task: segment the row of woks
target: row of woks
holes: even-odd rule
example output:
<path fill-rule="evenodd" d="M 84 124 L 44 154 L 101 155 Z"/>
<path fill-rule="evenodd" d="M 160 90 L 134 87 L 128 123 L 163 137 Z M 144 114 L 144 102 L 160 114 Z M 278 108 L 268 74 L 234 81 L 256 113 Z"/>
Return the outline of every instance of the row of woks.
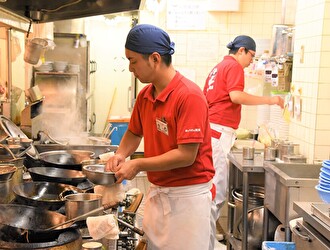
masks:
<path fill-rule="evenodd" d="M 84 193 L 86 191 L 77 187 L 80 183 L 87 180 L 86 175 L 80 170 L 70 169 L 70 165 L 66 166 L 62 160 L 66 159 L 68 152 L 51 152 L 51 156 L 59 155 L 58 164 L 56 168 L 56 161 L 52 162 L 52 166 L 48 167 L 43 160 L 42 166 L 29 168 L 27 169 L 31 176 L 32 181 L 24 182 L 14 185 L 12 190 L 15 195 L 15 204 L 4 204 L 0 205 L 0 249 L 80 249 L 82 240 L 80 232 L 73 223 L 48 231 L 43 230 L 68 220 L 66 216 L 57 211 L 65 205 L 65 196 L 74 193 Z M 79 165 L 74 163 L 75 167 Z M 61 155 L 65 155 L 64 159 Z"/>
<path fill-rule="evenodd" d="M 73 151 L 55 151 L 39 153 L 35 151 L 27 151 L 26 159 L 32 159 L 38 168 L 33 166 L 27 169 L 31 176 L 32 181 L 28 182 L 23 182 L 13 185 L 12 190 L 16 198 L 13 204 L 0 204 L 0 249 L 81 249 L 81 235 L 75 226 L 71 223 L 55 229 L 45 231 L 45 229 L 58 224 L 67 220 L 66 216 L 56 211 L 65 204 L 65 196 L 74 193 L 83 193 L 87 191 L 77 187 L 82 182 L 88 182 L 86 172 L 82 173 L 82 162 L 93 158 L 94 153 L 89 151 L 71 150 Z M 0 179 L 3 178 L 5 182 L 10 182 L 12 176 L 17 172 L 18 168 L 14 166 L 8 166 L 11 170 L 0 173 Z M 10 126 L 13 127 L 9 119 L 0 118 L 2 128 Z M 21 137 L 21 131 L 14 126 L 14 133 L 18 133 Z"/>

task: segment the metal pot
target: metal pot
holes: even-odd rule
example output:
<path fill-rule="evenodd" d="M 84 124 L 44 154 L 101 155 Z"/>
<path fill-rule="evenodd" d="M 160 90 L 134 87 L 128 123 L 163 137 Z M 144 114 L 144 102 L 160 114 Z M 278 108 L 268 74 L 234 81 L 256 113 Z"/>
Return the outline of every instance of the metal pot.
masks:
<path fill-rule="evenodd" d="M 57 210 L 65 205 L 65 196 L 75 193 L 83 193 L 82 190 L 74 186 L 64 184 L 48 182 L 26 182 L 18 185 L 13 186 L 13 191 L 17 199 L 18 203 L 25 205 L 44 208 L 50 210 Z"/>
<path fill-rule="evenodd" d="M 46 47 L 48 43 L 47 40 L 39 38 L 34 38 L 29 40 L 27 39 L 26 38 L 25 44 L 24 61 L 26 62 L 34 65 L 37 64 L 40 58 L 42 52 Z"/>
<path fill-rule="evenodd" d="M 67 218 L 70 219 L 75 218 L 86 213 L 98 208 L 102 206 L 102 195 L 98 194 L 90 193 L 78 193 L 76 194 L 72 194 L 65 196 L 65 210 Z M 101 215 L 103 211 L 100 211 L 99 215 Z"/>
<path fill-rule="evenodd" d="M 12 179 L 8 179 L 10 180 L 6 180 L 0 181 L 0 188 L 1 192 L 0 201 L 1 204 L 7 204 L 11 202 L 14 198 L 14 195 L 12 189 L 13 183 Z"/>
<path fill-rule="evenodd" d="M 263 230 L 264 232 L 263 224 L 264 210 L 264 206 L 259 206 L 248 210 L 248 241 L 247 239 L 248 245 L 248 249 L 254 250 L 255 249 L 261 249 L 261 247 L 263 239 Z M 273 239 L 277 226 L 281 223 L 272 215 L 270 215 L 269 225 L 268 238 L 269 239 Z M 243 233 L 243 226 L 242 217 L 240 217 L 237 224 L 237 232 L 239 232 L 240 237 Z M 241 237 L 238 238 L 241 240 Z"/>
<path fill-rule="evenodd" d="M 264 160 L 269 161 L 274 161 L 276 159 L 277 153 L 277 149 L 275 148 L 270 147 L 266 147 L 264 150 Z"/>
<path fill-rule="evenodd" d="M 264 209 L 263 205 L 264 201 L 264 188 L 261 186 L 255 186 L 251 185 L 249 188 L 248 211 L 248 248 L 249 250 L 260 249 L 263 237 L 263 215 Z M 234 237 L 240 240 L 242 239 L 242 221 L 243 201 L 243 197 L 242 188 L 237 188 L 232 190 L 232 195 L 234 199 L 235 204 L 228 203 L 235 208 L 234 217 L 234 224 L 233 233 Z M 275 217 L 269 222 L 269 238 L 273 237 L 275 231 L 278 224 Z M 273 230 L 274 224 L 276 224 L 275 228 Z"/>

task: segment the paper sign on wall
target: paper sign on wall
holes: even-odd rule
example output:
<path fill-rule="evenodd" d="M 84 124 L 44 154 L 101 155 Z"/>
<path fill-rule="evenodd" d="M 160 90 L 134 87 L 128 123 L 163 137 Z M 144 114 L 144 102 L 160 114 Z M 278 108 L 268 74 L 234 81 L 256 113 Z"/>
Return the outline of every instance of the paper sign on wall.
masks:
<path fill-rule="evenodd" d="M 206 30 L 206 9 L 204 1 L 196 0 L 192 0 L 188 1 L 184 0 L 176 1 L 178 0 L 167 0 L 167 30 Z"/>

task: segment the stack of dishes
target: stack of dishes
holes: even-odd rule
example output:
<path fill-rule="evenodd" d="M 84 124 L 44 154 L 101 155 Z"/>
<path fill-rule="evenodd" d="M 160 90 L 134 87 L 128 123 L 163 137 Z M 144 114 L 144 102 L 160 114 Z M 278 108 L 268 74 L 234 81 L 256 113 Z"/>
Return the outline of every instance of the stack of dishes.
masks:
<path fill-rule="evenodd" d="M 54 64 L 54 70 L 58 72 L 64 72 L 66 70 L 68 63 L 67 61 L 55 61 Z"/>
<path fill-rule="evenodd" d="M 330 203 L 330 160 L 327 160 L 323 161 L 321 170 L 319 178 L 319 184 L 315 187 L 318 191 L 320 197 L 324 202 L 329 203 Z"/>
<path fill-rule="evenodd" d="M 53 62 L 49 61 L 47 61 L 45 62 L 38 67 L 34 67 L 36 71 L 43 72 L 49 72 L 53 70 Z"/>
<path fill-rule="evenodd" d="M 80 71 L 80 66 L 76 64 L 69 64 L 68 67 L 68 72 L 71 73 L 79 73 Z"/>

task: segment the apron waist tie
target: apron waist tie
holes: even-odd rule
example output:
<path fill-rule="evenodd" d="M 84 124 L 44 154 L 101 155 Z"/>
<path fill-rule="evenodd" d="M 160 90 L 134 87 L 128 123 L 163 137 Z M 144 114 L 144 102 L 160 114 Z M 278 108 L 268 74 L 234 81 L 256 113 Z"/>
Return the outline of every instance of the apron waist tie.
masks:
<path fill-rule="evenodd" d="M 156 186 L 151 186 L 149 191 L 148 198 L 149 199 L 151 199 L 157 195 L 159 196 L 163 207 L 164 216 L 170 213 L 171 212 L 171 208 L 170 203 L 168 198 L 168 194 L 170 190 L 169 188 L 158 187 Z"/>

